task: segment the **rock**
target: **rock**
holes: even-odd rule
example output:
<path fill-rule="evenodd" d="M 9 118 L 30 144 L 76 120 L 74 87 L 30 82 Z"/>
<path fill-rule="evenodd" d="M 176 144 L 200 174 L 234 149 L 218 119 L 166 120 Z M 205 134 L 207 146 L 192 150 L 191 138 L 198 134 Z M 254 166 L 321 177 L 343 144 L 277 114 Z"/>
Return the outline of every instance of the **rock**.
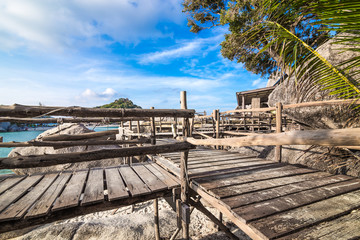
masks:
<path fill-rule="evenodd" d="M 12 124 L 8 129 L 9 132 L 14 132 L 22 130 L 16 125 L 16 124 Z"/>
<path fill-rule="evenodd" d="M 359 161 L 353 153 L 347 150 L 335 148 L 308 146 L 283 146 L 282 159 L 283 162 L 296 163 L 328 172 L 345 174 L 360 177 L 360 172 Z M 284 109 L 283 112 L 285 116 L 298 122 L 306 129 L 332 129 L 354 127 L 360 127 L 358 111 L 351 107 L 343 105 L 335 106 L 317 107 L 308 107 L 289 109 Z M 279 102 L 287 104 L 335 99 L 335 95 L 329 95 L 329 91 L 321 90 L 320 86 L 315 85 L 309 80 L 302 83 L 298 83 L 293 75 L 276 87 L 269 97 L 268 104 L 273 107 Z M 344 51 L 340 49 L 344 46 L 333 44 L 334 40 L 330 40 L 317 49 L 318 53 L 327 59 L 334 66 L 338 65 L 343 61 L 351 58 L 360 54 L 350 51 Z M 254 152 L 273 160 L 273 151 L 268 148 L 254 149 Z M 269 84 L 273 83 L 273 79 L 269 79 Z"/>
<path fill-rule="evenodd" d="M 343 105 L 344 106 L 315 107 L 307 108 L 285 109 L 284 114 L 288 115 L 290 118 L 306 124 L 312 129 L 323 128 L 322 129 L 352 127 L 359 126 L 359 120 L 353 109 Z M 329 91 L 321 90 L 321 87 L 305 80 L 305 83 L 297 83 L 294 75 L 276 87 L 269 97 L 268 104 L 273 107 L 279 102 L 286 104 L 315 101 L 320 101 L 333 99 L 337 98 L 333 95 L 329 95 Z M 349 59 L 360 54 L 350 51 L 344 51 L 340 48 L 345 47 L 337 44 L 331 44 L 336 40 L 330 40 L 317 49 L 318 53 L 327 59 L 332 64 L 335 66 L 339 65 L 343 61 Z M 268 83 L 272 83 L 273 79 L 271 77 Z"/>
<path fill-rule="evenodd" d="M 9 127 L 10 127 L 11 123 L 9 122 L 0 122 L 0 132 L 7 132 Z"/>
<path fill-rule="evenodd" d="M 21 230 L 0 234 L 0 239 L 14 239 L 18 240 L 29 239 L 42 239 L 46 240 L 61 239 L 72 239 L 76 240 L 89 239 L 95 239 L 110 240 L 114 239 L 149 240 L 155 239 L 154 232 L 154 224 L 153 201 L 149 201 L 143 203 L 135 204 L 133 213 L 131 213 L 131 206 L 123 207 L 119 209 L 89 214 L 66 220 L 58 221 L 54 223 L 44 225 L 23 231 Z M 191 239 L 195 240 L 199 239 L 206 240 L 223 240 L 228 239 L 224 233 L 212 227 L 212 222 L 204 215 L 195 209 L 191 215 L 190 233 Z M 176 214 L 162 198 L 159 202 L 160 226 L 160 236 L 164 239 L 169 239 L 176 229 Z M 251 240 L 240 229 L 230 223 L 228 223 L 232 231 L 241 240 Z M 181 239 L 181 231 L 176 238 Z M 224 222 L 228 221 L 224 215 Z"/>
<path fill-rule="evenodd" d="M 82 169 L 96 167 L 113 166 L 118 165 L 122 163 L 122 158 L 113 158 L 109 159 L 99 160 L 85 162 L 64 164 L 46 167 L 31 168 L 19 169 L 13 169 L 14 173 L 21 175 L 26 174 L 30 174 L 38 172 L 45 172 L 56 171 L 69 170 Z M 54 149 L 51 147 L 19 147 L 14 149 L 9 153 L 8 157 L 14 157 L 20 155 L 24 156 L 31 155 L 54 154 L 87 151 L 102 149 L 108 149 L 121 148 L 116 145 L 107 145 L 105 146 L 78 146 L 58 149 Z M 59 126 L 46 131 L 39 135 L 35 140 L 41 140 L 45 136 L 53 135 L 58 134 L 78 134 L 82 133 L 93 132 L 92 130 L 87 129 L 84 125 L 80 124 L 65 123 Z"/>

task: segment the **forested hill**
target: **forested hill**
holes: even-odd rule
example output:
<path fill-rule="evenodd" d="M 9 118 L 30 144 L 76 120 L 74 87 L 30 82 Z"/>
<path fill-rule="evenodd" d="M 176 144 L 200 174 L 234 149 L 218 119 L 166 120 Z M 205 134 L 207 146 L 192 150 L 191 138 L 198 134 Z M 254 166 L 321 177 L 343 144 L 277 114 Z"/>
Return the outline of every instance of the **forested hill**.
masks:
<path fill-rule="evenodd" d="M 141 108 L 141 107 L 135 104 L 130 100 L 127 98 L 120 98 L 111 103 L 96 107 L 99 108 Z"/>

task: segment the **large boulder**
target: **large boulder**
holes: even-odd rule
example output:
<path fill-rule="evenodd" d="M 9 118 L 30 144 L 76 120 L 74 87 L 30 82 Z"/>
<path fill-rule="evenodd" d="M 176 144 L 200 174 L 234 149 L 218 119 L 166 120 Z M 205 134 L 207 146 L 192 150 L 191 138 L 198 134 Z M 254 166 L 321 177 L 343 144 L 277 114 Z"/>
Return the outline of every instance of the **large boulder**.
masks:
<path fill-rule="evenodd" d="M 354 127 L 359 125 L 359 118 L 352 107 L 341 105 L 343 106 L 312 107 L 289 109 L 284 109 L 284 114 L 288 115 L 290 118 L 304 124 L 304 126 L 314 129 L 328 129 L 350 127 Z M 328 100 L 337 98 L 333 95 L 329 95 L 329 91 L 321 90 L 321 86 L 315 84 L 309 80 L 305 80 L 300 83 L 296 80 L 294 74 L 288 79 L 287 79 L 275 88 L 269 97 L 268 104 L 273 107 L 279 102 L 286 104 Z M 344 61 L 356 56 L 360 56 L 360 53 L 356 53 L 352 51 L 345 51 L 340 49 L 347 46 L 332 43 L 336 40 L 330 40 L 318 48 L 317 52 L 330 62 L 333 66 L 337 66 Z M 273 79 L 269 79 L 269 83 L 273 83 Z"/>
<path fill-rule="evenodd" d="M 283 146 L 282 161 L 292 163 L 306 165 L 310 167 L 335 173 L 345 174 L 360 177 L 360 170 L 358 152 L 350 151 L 346 149 L 310 146 Z M 359 123 L 358 110 L 354 110 L 352 106 L 338 105 L 323 107 L 307 107 L 288 109 L 282 110 L 285 115 L 301 124 L 304 129 L 333 129 L 353 127 L 359 127 Z M 320 86 L 316 85 L 308 80 L 300 83 L 292 76 L 276 87 L 269 97 L 268 105 L 274 107 L 277 102 L 288 104 L 335 99 L 335 95 L 329 95 L 329 91 L 321 90 Z M 332 64 L 336 66 L 345 60 L 349 59 L 360 54 L 349 51 L 340 50 L 343 46 L 337 44 L 333 44 L 334 40 L 330 40 L 318 48 L 317 52 L 328 60 Z M 257 148 L 259 149 L 248 148 L 247 151 L 257 153 L 261 156 L 269 159 L 273 159 L 274 151 L 272 147 Z M 269 84 L 273 83 L 274 79 L 269 79 Z"/>
<path fill-rule="evenodd" d="M 19 169 L 11 169 L 17 174 L 30 174 L 38 172 L 46 172 L 55 171 L 70 170 L 90 168 L 95 167 L 114 166 L 118 165 L 122 163 L 122 158 L 113 158 L 109 159 L 99 160 L 85 162 L 64 164 L 46 167 L 42 167 Z M 18 147 L 14 149 L 9 153 L 8 157 L 35 155 L 52 154 L 56 154 L 87 151 L 102 149 L 108 149 L 121 148 L 117 145 L 107 145 L 105 146 L 79 146 L 56 149 L 52 147 Z M 66 123 L 46 131 L 39 135 L 35 140 L 41 140 L 45 136 L 49 136 L 59 134 L 78 134 L 90 132 L 94 132 L 81 124 Z"/>

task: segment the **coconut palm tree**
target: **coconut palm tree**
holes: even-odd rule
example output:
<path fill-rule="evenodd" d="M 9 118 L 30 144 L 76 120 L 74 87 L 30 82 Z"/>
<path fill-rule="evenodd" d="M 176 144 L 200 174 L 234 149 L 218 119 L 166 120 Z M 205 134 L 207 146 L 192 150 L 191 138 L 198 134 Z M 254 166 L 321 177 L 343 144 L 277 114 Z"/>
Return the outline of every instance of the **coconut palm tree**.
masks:
<path fill-rule="evenodd" d="M 296 0 L 260 0 L 256 2 L 259 14 L 259 20 L 248 30 L 240 35 L 249 44 L 255 44 L 255 47 L 259 49 L 259 54 L 266 51 L 270 48 L 277 53 L 280 57 L 276 62 L 282 71 L 294 76 L 298 86 L 305 87 L 309 90 L 309 86 L 316 86 L 321 85 L 323 90 L 327 90 L 330 94 L 335 95 L 340 98 L 360 98 L 359 79 L 360 54 L 354 57 L 347 59 L 338 66 L 334 66 L 322 56 L 310 45 L 298 37 L 296 32 L 292 31 L 282 25 L 285 15 L 301 16 L 301 18 L 308 18 L 313 26 L 320 26 L 318 30 L 334 35 L 334 44 L 339 44 L 339 48 L 345 51 L 360 52 L 360 22 L 358 17 L 360 12 L 360 1 L 348 0 L 318 0 L 314 1 Z M 264 39 L 258 39 L 260 31 Z"/>

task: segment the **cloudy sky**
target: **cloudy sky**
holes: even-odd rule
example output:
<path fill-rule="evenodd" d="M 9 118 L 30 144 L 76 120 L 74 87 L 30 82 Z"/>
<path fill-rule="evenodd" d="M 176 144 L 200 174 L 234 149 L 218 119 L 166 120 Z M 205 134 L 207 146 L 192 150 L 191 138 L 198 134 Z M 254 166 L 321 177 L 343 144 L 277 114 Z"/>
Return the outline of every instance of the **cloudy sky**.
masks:
<path fill-rule="evenodd" d="M 179 108 L 179 92 L 185 89 L 188 93 L 188 107 L 200 111 L 218 108 L 223 110 L 236 108 L 235 92 L 263 87 L 267 82 L 258 76 L 247 72 L 241 65 L 223 58 L 220 53 L 220 45 L 227 27 L 216 28 L 196 34 L 190 33 L 186 23 L 186 14 L 182 13 L 181 0 L 0 0 L 0 104 L 17 104 L 37 105 L 41 103 L 48 106 L 82 106 L 91 107 L 108 103 L 120 97 L 126 97 L 144 108 Z"/>

